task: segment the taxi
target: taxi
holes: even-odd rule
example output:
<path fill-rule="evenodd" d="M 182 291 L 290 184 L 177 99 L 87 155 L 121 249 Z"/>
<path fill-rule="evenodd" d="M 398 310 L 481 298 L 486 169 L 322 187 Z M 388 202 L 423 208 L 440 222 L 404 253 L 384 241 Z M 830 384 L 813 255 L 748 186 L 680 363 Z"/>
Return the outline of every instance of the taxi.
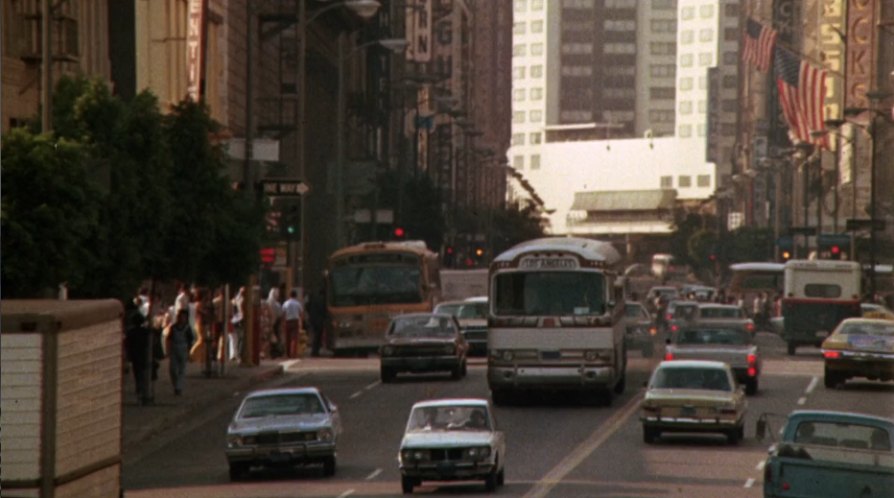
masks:
<path fill-rule="evenodd" d="M 842 321 L 829 337 L 821 345 L 825 365 L 824 372 L 824 385 L 828 388 L 834 388 L 851 378 L 858 377 L 886 381 L 894 380 L 894 320 L 875 318 L 850 318 Z"/>

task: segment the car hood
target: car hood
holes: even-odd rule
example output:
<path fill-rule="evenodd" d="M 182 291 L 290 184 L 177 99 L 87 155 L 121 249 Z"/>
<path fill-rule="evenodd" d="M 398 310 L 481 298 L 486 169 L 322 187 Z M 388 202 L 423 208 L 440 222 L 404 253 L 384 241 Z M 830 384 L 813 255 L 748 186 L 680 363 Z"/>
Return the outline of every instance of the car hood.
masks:
<path fill-rule="evenodd" d="M 700 359 L 722 361 L 734 367 L 747 365 L 747 359 L 749 354 L 756 353 L 756 347 L 750 344 L 742 345 L 725 345 L 717 344 L 695 345 L 686 345 L 674 344 L 667 347 L 668 352 L 672 353 L 676 359 Z"/>
<path fill-rule="evenodd" d="M 332 427 L 332 422 L 329 414 L 306 414 L 302 415 L 280 415 L 243 419 L 232 422 L 228 428 L 228 432 L 233 433 L 250 433 L 267 431 L 306 430 L 317 430 Z"/>
<path fill-rule="evenodd" d="M 481 446 L 492 445 L 494 438 L 494 433 L 487 431 L 439 431 L 427 432 L 416 432 L 406 433 L 403 438 L 401 444 L 401 449 L 412 448 L 430 448 L 434 447 L 443 448 L 449 448 L 473 446 Z"/>
<path fill-rule="evenodd" d="M 645 395 L 644 400 L 659 404 L 676 405 L 688 404 L 702 406 L 706 406 L 734 401 L 734 392 L 705 390 L 706 389 L 649 389 Z"/>

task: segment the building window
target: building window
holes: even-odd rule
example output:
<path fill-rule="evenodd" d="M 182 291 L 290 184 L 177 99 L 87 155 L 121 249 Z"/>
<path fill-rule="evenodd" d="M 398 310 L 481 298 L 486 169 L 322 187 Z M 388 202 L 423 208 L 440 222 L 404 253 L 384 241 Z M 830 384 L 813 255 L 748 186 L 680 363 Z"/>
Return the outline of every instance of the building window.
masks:
<path fill-rule="evenodd" d="M 725 112 L 736 112 L 738 109 L 738 101 L 730 99 L 724 99 L 722 102 L 722 110 Z"/>
<path fill-rule="evenodd" d="M 707 110 L 707 101 L 705 100 L 699 100 L 698 103 L 698 112 L 701 114 L 705 114 Z"/>
<path fill-rule="evenodd" d="M 603 52 L 606 54 L 635 54 L 636 51 L 635 44 L 631 43 L 606 43 L 603 48 Z"/>
<path fill-rule="evenodd" d="M 706 124 L 704 123 L 699 123 L 697 127 L 697 132 L 699 137 L 705 137 L 706 135 Z"/>
<path fill-rule="evenodd" d="M 678 177 L 678 186 L 681 187 L 691 187 L 691 177 L 687 175 L 681 175 L 679 176 Z"/>
<path fill-rule="evenodd" d="M 724 12 L 727 17 L 739 17 L 739 5 L 734 3 L 730 3 L 725 6 Z"/>
<path fill-rule="evenodd" d="M 525 77 L 526 69 L 524 66 L 514 66 L 512 72 L 512 76 L 513 80 L 517 80 L 526 78 Z"/>
<path fill-rule="evenodd" d="M 521 124 L 525 122 L 525 112 L 523 111 L 514 111 L 512 114 L 512 122 L 515 124 Z"/>
<path fill-rule="evenodd" d="M 543 0 L 531 0 L 531 10 L 536 11 L 544 10 L 543 9 L 543 5 L 544 6 Z"/>
<path fill-rule="evenodd" d="M 674 119 L 674 114 L 672 111 L 664 110 L 650 110 L 649 113 L 649 118 L 650 122 L 657 123 L 673 123 Z"/>
<path fill-rule="evenodd" d="M 705 19 L 710 18 L 714 16 L 714 5 L 709 4 L 700 6 L 699 10 L 699 14 L 701 18 Z"/>
<path fill-rule="evenodd" d="M 636 0 L 605 0 L 605 4 L 606 8 L 628 9 L 632 9 L 636 7 Z"/>
<path fill-rule="evenodd" d="M 671 87 L 650 87 L 650 98 L 655 99 L 671 99 L 675 98 L 675 89 Z"/>
<path fill-rule="evenodd" d="M 689 53 L 685 54 L 680 55 L 680 66 L 683 67 L 691 67 L 693 64 L 693 54 Z"/>
<path fill-rule="evenodd" d="M 660 187 L 663 188 L 672 188 L 673 186 L 673 177 L 671 176 L 661 176 L 660 179 Z"/>
<path fill-rule="evenodd" d="M 703 52 L 699 54 L 699 65 L 703 67 L 711 66 L 713 62 L 713 54 L 710 52 Z"/>
<path fill-rule="evenodd" d="M 525 100 L 525 96 L 526 94 L 525 89 L 521 88 L 517 89 L 513 89 L 512 99 L 514 101 L 523 101 Z"/>
<path fill-rule="evenodd" d="M 681 90 L 691 90 L 693 87 L 693 79 L 690 77 L 684 77 L 679 79 L 679 86 Z"/>
<path fill-rule="evenodd" d="M 733 136 L 737 133 L 736 123 L 721 123 L 721 134 L 725 136 Z M 727 158 L 728 156 L 722 156 Z"/>
<path fill-rule="evenodd" d="M 734 42 L 739 40 L 739 30 L 736 28 L 724 28 L 724 41 Z"/>
<path fill-rule="evenodd" d="M 671 42 L 650 42 L 650 54 L 655 55 L 675 55 L 676 51 L 676 44 Z"/>
<path fill-rule="evenodd" d="M 676 33 L 677 29 L 676 21 L 672 19 L 653 19 L 650 23 L 652 33 Z"/>
<path fill-rule="evenodd" d="M 683 30 L 680 34 L 680 40 L 682 44 L 691 44 L 694 39 L 694 34 L 693 30 Z"/>
<path fill-rule="evenodd" d="M 737 88 L 737 83 L 738 81 L 735 75 L 726 75 L 723 77 L 722 84 L 723 88 Z"/>
<path fill-rule="evenodd" d="M 593 54 L 593 43 L 563 43 L 561 49 L 563 54 Z"/>
<path fill-rule="evenodd" d="M 518 13 L 527 11 L 527 0 L 514 0 L 513 6 L 514 12 Z"/>
<path fill-rule="evenodd" d="M 700 187 L 710 187 L 710 182 L 711 176 L 709 175 L 698 175 L 697 178 L 697 186 Z"/>
<path fill-rule="evenodd" d="M 686 20 L 693 19 L 695 16 L 695 11 L 694 7 L 690 6 L 686 6 L 681 9 L 680 15 L 682 19 Z"/>
<path fill-rule="evenodd" d="M 544 24 L 542 20 L 537 20 L 539 21 L 533 21 L 531 24 L 531 32 L 534 33 L 542 33 Z"/>
<path fill-rule="evenodd" d="M 531 45 L 531 55 L 537 56 L 542 55 L 544 50 L 544 46 L 543 43 L 535 43 Z"/>
<path fill-rule="evenodd" d="M 517 155 L 513 156 L 513 162 L 512 166 L 517 170 L 521 170 L 524 169 L 524 159 L 525 159 L 523 155 Z"/>
<path fill-rule="evenodd" d="M 619 31 L 624 32 L 635 31 L 636 27 L 635 21 L 631 20 L 605 20 L 603 23 L 604 29 L 607 31 Z"/>
<path fill-rule="evenodd" d="M 530 89 L 530 96 L 531 100 L 542 100 L 543 96 L 543 89 L 541 88 L 534 88 Z"/>
<path fill-rule="evenodd" d="M 699 89 L 702 90 L 706 90 L 707 88 L 707 76 L 700 76 L 699 79 Z"/>
<path fill-rule="evenodd" d="M 535 133 L 530 133 L 530 144 L 534 145 L 541 144 L 542 142 L 542 134 L 538 132 L 533 132 Z"/>
<path fill-rule="evenodd" d="M 652 0 L 651 4 L 653 10 L 675 10 L 677 6 L 676 0 Z"/>
<path fill-rule="evenodd" d="M 513 26 L 513 34 L 516 35 L 522 35 L 526 34 L 526 23 L 522 22 L 515 22 Z"/>
<path fill-rule="evenodd" d="M 535 65 L 530 67 L 530 77 L 533 78 L 541 78 L 543 75 L 543 66 L 541 65 Z"/>
<path fill-rule="evenodd" d="M 674 65 L 660 64 L 654 64 L 650 66 L 650 75 L 653 77 L 674 77 L 676 73 L 676 68 Z"/>
<path fill-rule="evenodd" d="M 687 115 L 692 113 L 692 102 L 690 101 L 680 101 L 679 106 L 679 110 L 681 115 Z"/>
<path fill-rule="evenodd" d="M 527 52 L 527 48 L 525 44 L 517 44 L 513 46 L 513 55 L 514 57 L 518 57 L 525 56 Z"/>
<path fill-rule="evenodd" d="M 524 145 L 525 143 L 525 135 L 522 133 L 517 133 L 512 135 L 511 141 L 511 145 L 515 146 Z"/>
<path fill-rule="evenodd" d="M 542 122 L 543 118 L 543 112 L 539 110 L 532 110 L 529 114 L 529 121 L 533 123 L 537 123 Z"/>
<path fill-rule="evenodd" d="M 733 65 L 737 64 L 738 56 L 737 52 L 733 51 L 726 51 L 723 55 L 723 63 L 726 65 Z"/>
<path fill-rule="evenodd" d="M 562 67 L 561 72 L 562 76 L 592 76 L 592 66 L 582 66 L 568 65 Z"/>
<path fill-rule="evenodd" d="M 562 7 L 569 9 L 590 9 L 594 8 L 595 4 L 595 0 L 563 0 Z"/>
<path fill-rule="evenodd" d="M 684 138 L 691 137 L 692 133 L 692 129 L 691 125 L 686 124 L 682 124 L 678 126 L 678 134 L 679 136 Z"/>
<path fill-rule="evenodd" d="M 699 33 L 699 40 L 702 42 L 709 42 L 713 40 L 713 36 L 714 32 L 712 29 L 702 29 Z"/>
<path fill-rule="evenodd" d="M 541 165 L 541 157 L 539 154 L 535 154 L 530 157 L 530 169 L 533 170 L 539 170 Z"/>

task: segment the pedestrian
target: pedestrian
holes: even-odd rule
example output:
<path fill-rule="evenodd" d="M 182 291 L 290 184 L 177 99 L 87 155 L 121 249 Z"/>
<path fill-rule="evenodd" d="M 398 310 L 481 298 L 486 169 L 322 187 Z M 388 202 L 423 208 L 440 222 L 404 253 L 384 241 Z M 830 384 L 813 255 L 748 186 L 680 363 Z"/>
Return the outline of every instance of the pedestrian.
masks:
<path fill-rule="evenodd" d="M 148 361 L 150 357 L 149 350 L 149 334 L 144 324 L 144 318 L 140 312 L 138 304 L 134 299 L 125 303 L 125 349 L 128 361 L 130 361 L 133 372 L 138 402 L 143 405 L 149 404 L 150 400 Z"/>
<path fill-rule="evenodd" d="M 211 315 L 210 305 L 207 301 L 207 290 L 200 288 L 193 293 L 194 299 L 191 305 L 191 309 L 194 316 L 194 322 L 190 321 L 191 326 L 195 332 L 197 339 L 190 350 L 189 356 L 190 362 L 205 362 L 206 354 L 205 349 L 210 341 Z"/>
<path fill-rule="evenodd" d="M 192 301 L 189 290 L 187 285 L 183 283 L 178 283 L 178 293 L 175 299 L 174 306 L 174 319 L 175 319 L 180 310 L 189 309 L 190 302 Z"/>
<path fill-rule="evenodd" d="M 307 306 L 308 323 L 312 336 L 312 349 L 311 356 L 318 358 L 325 334 L 325 324 L 328 323 L 328 310 L 325 301 L 325 290 L 321 287 L 318 292 L 309 296 Z"/>
<path fill-rule="evenodd" d="M 168 338 L 169 342 L 168 354 L 169 360 L 169 371 L 170 377 L 174 390 L 174 394 L 178 396 L 182 394 L 183 382 L 185 375 L 187 362 L 190 349 L 197 338 L 188 320 L 189 316 L 188 310 L 180 310 L 177 315 L 175 323 L 171 326 Z"/>
<path fill-rule="evenodd" d="M 285 323 L 286 341 L 286 355 L 290 358 L 296 358 L 298 355 L 298 343 L 301 326 L 301 319 L 304 312 L 302 304 L 298 299 L 298 291 L 292 290 L 289 294 L 289 299 L 283 304 L 283 310 Z"/>
<path fill-rule="evenodd" d="M 225 361 L 225 353 L 222 342 L 226 319 L 224 301 L 224 288 L 218 287 L 213 298 L 211 303 L 213 320 L 212 331 L 212 343 L 207 346 L 213 347 L 214 355 L 214 361 Z"/>
<path fill-rule="evenodd" d="M 244 329 L 244 312 L 243 307 L 245 296 L 245 287 L 242 286 L 235 297 L 231 301 L 233 308 L 233 315 L 231 319 L 232 330 L 229 334 L 229 352 L 228 356 L 230 361 L 237 361 L 241 359 L 243 343 Z"/>
<path fill-rule="evenodd" d="M 277 358 L 283 355 L 285 351 L 281 330 L 283 319 L 283 308 L 280 302 L 280 292 L 278 287 L 272 287 L 268 293 L 268 297 L 265 304 L 269 315 L 270 325 L 269 323 L 270 330 L 268 339 L 270 344 L 270 354 L 271 358 Z"/>

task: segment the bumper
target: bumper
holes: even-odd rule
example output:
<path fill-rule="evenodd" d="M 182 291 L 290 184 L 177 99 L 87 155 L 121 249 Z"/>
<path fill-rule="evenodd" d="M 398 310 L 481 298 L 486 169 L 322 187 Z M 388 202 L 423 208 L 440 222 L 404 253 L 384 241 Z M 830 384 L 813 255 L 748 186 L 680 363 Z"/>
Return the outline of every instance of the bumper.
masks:
<path fill-rule="evenodd" d="M 825 366 L 827 371 L 848 377 L 863 377 L 873 379 L 877 379 L 890 380 L 894 379 L 894 355 L 890 355 L 891 359 L 885 358 L 849 358 L 837 360 L 825 360 Z"/>
<path fill-rule="evenodd" d="M 414 357 L 381 357 L 381 366 L 387 368 L 397 371 L 408 371 L 415 372 L 436 371 L 453 370 L 461 365 L 461 359 L 455 356 L 434 356 Z"/>
<path fill-rule="evenodd" d="M 316 462 L 335 455 L 336 447 L 334 443 L 314 443 L 283 446 L 262 446 L 231 448 L 227 448 L 225 452 L 229 463 L 246 462 L 265 465 L 290 464 Z"/>
<path fill-rule="evenodd" d="M 686 417 L 666 417 L 649 416 L 640 418 L 644 427 L 659 429 L 663 431 L 678 432 L 721 432 L 736 428 L 740 426 L 745 422 L 741 419 L 728 419 L 708 418 Z"/>
<path fill-rule="evenodd" d="M 441 481 L 460 480 L 483 479 L 492 473 L 494 469 L 494 462 L 438 462 L 436 463 L 417 463 L 400 464 L 400 471 L 403 476 L 423 480 L 437 480 Z"/>
<path fill-rule="evenodd" d="M 577 390 L 582 390 L 594 388 L 610 388 L 616 380 L 615 369 L 611 366 L 585 366 L 581 365 L 569 366 L 492 366 L 488 365 L 488 382 L 491 390 L 522 388 L 560 389 Z"/>

